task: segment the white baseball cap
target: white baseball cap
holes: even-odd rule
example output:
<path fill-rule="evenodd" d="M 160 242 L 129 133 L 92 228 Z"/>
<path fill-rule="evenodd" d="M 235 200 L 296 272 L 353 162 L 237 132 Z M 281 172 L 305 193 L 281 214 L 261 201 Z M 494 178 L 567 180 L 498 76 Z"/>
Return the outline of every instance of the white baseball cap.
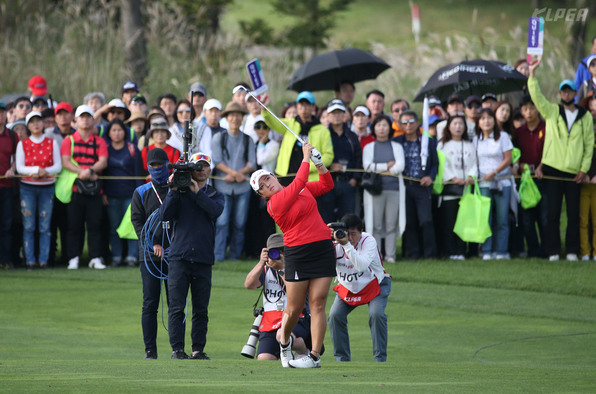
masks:
<path fill-rule="evenodd" d="M 370 110 L 366 107 L 361 105 L 359 106 L 358 106 L 354 109 L 353 114 L 354 115 L 357 113 L 361 113 L 365 115 L 366 116 L 370 116 Z"/>
<path fill-rule="evenodd" d="M 213 108 L 216 108 L 221 111 L 222 110 L 222 106 L 220 101 L 216 99 L 209 99 L 204 103 L 203 110 L 204 111 L 206 111 Z"/>
<path fill-rule="evenodd" d="M 78 117 L 85 113 L 86 113 L 93 117 L 94 116 L 94 112 L 92 108 L 90 106 L 86 105 L 82 105 L 78 106 L 76 111 L 75 113 L 75 117 Z"/>
<path fill-rule="evenodd" d="M 34 117 L 37 117 L 42 118 L 42 114 L 36 111 L 33 111 L 28 114 L 27 114 L 25 122 L 28 126 L 29 121 Z"/>
<path fill-rule="evenodd" d="M 272 176 L 275 175 L 268 171 L 263 169 L 259 169 L 252 174 L 250 180 L 250 184 L 254 191 L 258 193 L 259 187 L 259 181 L 262 176 L 270 175 Z"/>

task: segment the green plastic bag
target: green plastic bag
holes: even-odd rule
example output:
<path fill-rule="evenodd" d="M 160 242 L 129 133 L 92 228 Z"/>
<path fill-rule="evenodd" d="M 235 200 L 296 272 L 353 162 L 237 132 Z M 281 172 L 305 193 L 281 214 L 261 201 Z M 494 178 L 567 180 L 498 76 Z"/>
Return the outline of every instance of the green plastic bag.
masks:
<path fill-rule="evenodd" d="M 131 220 L 131 205 L 130 203 L 117 230 L 116 229 L 118 236 L 122 239 L 128 239 L 137 240 L 138 238 L 135 230 Z"/>
<path fill-rule="evenodd" d="M 521 155 L 521 150 L 518 148 L 513 148 L 512 151 L 512 164 L 515 164 L 520 159 Z"/>
<path fill-rule="evenodd" d="M 491 198 L 480 195 L 480 189 L 475 178 L 474 192 L 470 192 L 470 185 L 466 185 L 463 195 L 459 203 L 459 208 L 455 224 L 453 230 L 464 242 L 483 243 L 492 233 L 489 222 L 489 218 L 491 206 Z"/>
<path fill-rule="evenodd" d="M 442 193 L 444 186 L 443 181 L 443 177 L 445 162 L 445 154 L 437 149 L 438 162 L 439 162 L 438 170 L 437 174 L 433 183 L 433 188 L 431 193 L 439 195 Z"/>
<path fill-rule="evenodd" d="M 58 176 L 56 180 L 55 187 L 55 195 L 58 200 L 65 204 L 70 203 L 72 195 L 74 182 L 78 176 L 78 174 L 65 169 L 62 169 Z"/>
<path fill-rule="evenodd" d="M 537 206 L 541 199 L 541 194 L 538 188 L 531 175 L 530 169 L 527 164 L 524 164 L 524 171 L 522 174 L 521 180 L 519 188 L 519 192 L 521 203 L 522 209 L 528 209 Z"/>

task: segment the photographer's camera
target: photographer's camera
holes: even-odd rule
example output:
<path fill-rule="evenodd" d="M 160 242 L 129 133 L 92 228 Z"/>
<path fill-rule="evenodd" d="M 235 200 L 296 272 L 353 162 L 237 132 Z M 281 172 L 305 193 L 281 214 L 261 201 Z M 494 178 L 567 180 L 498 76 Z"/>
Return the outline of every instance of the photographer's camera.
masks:
<path fill-rule="evenodd" d="M 337 239 L 345 238 L 347 235 L 347 227 L 345 223 L 341 222 L 333 222 L 328 224 L 329 227 L 333 230 L 334 230 L 334 237 Z"/>

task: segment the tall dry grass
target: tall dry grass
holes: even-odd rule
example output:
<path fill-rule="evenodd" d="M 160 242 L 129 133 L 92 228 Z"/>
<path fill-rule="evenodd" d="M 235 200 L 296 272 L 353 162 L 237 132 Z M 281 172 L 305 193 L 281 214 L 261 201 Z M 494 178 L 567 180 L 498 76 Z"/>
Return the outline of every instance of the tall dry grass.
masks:
<path fill-rule="evenodd" d="M 1 45 L 0 68 L 0 96 L 7 93 L 25 92 L 29 77 L 39 74 L 46 78 L 54 98 L 79 104 L 86 93 L 92 91 L 103 91 L 108 98 L 119 96 L 121 84 L 129 78 L 116 10 L 106 1 L 90 2 L 84 6 L 77 0 L 66 0 L 63 7 L 45 9 L 34 19 L 14 16 L 19 22 L 5 32 Z M 249 79 L 244 64 L 255 57 L 260 58 L 270 90 L 273 108 L 279 111 L 282 103 L 295 98 L 295 93 L 285 90 L 291 75 L 304 61 L 314 54 L 308 50 L 255 46 L 242 37 L 224 32 L 209 38 L 198 33 L 195 27 L 187 25 L 180 11 L 168 9 L 161 3 L 151 2 L 144 9 L 149 61 L 149 75 L 141 87 L 152 103 L 160 93 L 171 92 L 180 97 L 186 96 L 190 83 L 201 80 L 207 87 L 209 96 L 217 98 L 224 103 L 231 99 L 231 90 L 236 82 Z M 380 75 L 377 80 L 357 84 L 355 104 L 363 102 L 365 92 L 373 88 L 384 90 L 388 101 L 398 97 L 412 99 L 428 77 L 438 68 L 446 64 L 474 58 L 496 59 L 510 63 L 525 56 L 526 34 L 519 27 L 509 32 L 507 37 L 501 37 L 492 27 L 486 27 L 478 34 L 429 34 L 412 50 L 412 45 L 392 46 L 371 42 L 370 47 L 373 53 L 387 61 L 392 67 Z M 566 47 L 561 41 L 547 35 L 543 65 L 539 70 L 539 78 L 546 96 L 554 99 L 559 80 L 573 76 L 574 68 L 566 59 Z M 332 97 L 332 92 L 316 92 L 317 102 L 324 103 Z M 401 41 L 413 39 L 405 36 Z"/>

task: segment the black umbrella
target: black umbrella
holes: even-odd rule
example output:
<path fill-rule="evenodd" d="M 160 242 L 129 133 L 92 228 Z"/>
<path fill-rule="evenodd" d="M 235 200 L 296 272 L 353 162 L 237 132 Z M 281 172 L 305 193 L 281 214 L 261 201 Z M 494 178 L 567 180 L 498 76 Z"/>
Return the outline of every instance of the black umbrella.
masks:
<path fill-rule="evenodd" d="M 527 82 L 527 78 L 519 72 L 512 66 L 501 62 L 477 59 L 448 65 L 441 68 L 434 73 L 420 90 L 413 101 L 423 101 L 424 97 L 434 95 L 444 102 L 452 93 L 458 93 L 465 97 L 471 95 L 475 95 L 480 96 L 486 93 L 493 93 L 495 94 L 513 91 L 522 90 Z"/>
<path fill-rule="evenodd" d="M 298 69 L 293 75 L 287 88 L 298 92 L 306 90 L 312 91 L 331 90 L 335 89 L 338 84 L 342 82 L 350 82 L 354 83 L 365 80 L 374 79 L 383 71 L 390 67 L 386 62 L 371 53 L 354 48 L 347 48 L 349 49 L 337 50 L 317 55 Z"/>

